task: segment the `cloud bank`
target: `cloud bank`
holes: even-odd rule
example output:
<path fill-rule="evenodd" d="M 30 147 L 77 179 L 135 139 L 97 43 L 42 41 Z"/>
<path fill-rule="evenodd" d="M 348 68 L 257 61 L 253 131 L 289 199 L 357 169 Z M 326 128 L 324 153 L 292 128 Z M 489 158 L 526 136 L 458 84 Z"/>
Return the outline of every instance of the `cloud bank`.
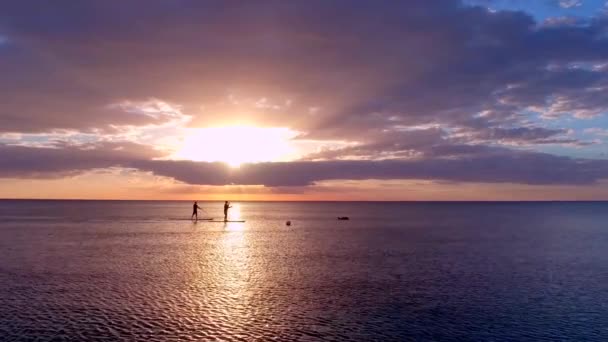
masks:
<path fill-rule="evenodd" d="M 604 13 L 575 23 L 553 20 L 550 25 L 537 22 L 530 14 L 519 11 L 493 11 L 454 0 L 371 1 L 355 0 L 289 2 L 281 1 L 244 2 L 222 1 L 42 1 L 26 0 L 4 4 L 0 19 L 0 177 L 61 177 L 92 169 L 114 167 L 134 168 L 193 184 L 262 184 L 268 186 L 300 186 L 333 179 L 425 179 L 473 182 L 540 184 L 591 184 L 608 176 L 605 159 L 580 159 L 576 151 L 606 145 L 605 135 L 584 133 L 597 132 L 607 127 L 578 126 L 604 118 L 608 108 L 608 18 Z M 297 140 L 349 142 L 338 147 L 327 147 L 285 163 L 262 163 L 231 170 L 222 164 L 169 160 L 161 145 L 167 138 L 179 140 L 179 128 L 223 125 L 238 122 L 292 129 L 301 133 Z M 65 130 L 78 138 L 49 142 L 43 142 Z M 560 7 L 576 7 L 579 1 L 559 1 Z"/>
<path fill-rule="evenodd" d="M 71 147 L 60 149 L 36 148 L 17 146 L 0 146 L 0 177 L 60 177 L 71 173 L 103 168 L 123 167 L 151 172 L 157 175 L 173 178 L 184 183 L 206 185 L 261 185 L 277 187 L 284 186 L 304 186 L 327 180 L 410 179 L 440 180 L 462 182 L 513 183 L 538 185 L 557 184 L 592 184 L 608 176 L 608 160 L 581 160 L 538 153 L 524 152 L 514 153 L 507 150 L 457 158 L 426 158 L 410 160 L 383 160 L 379 161 L 357 160 L 276 162 L 245 164 L 239 168 L 232 168 L 222 163 L 164 160 L 135 159 L 144 153 L 154 156 L 154 152 L 140 146 L 121 146 L 108 144 L 93 148 L 75 148 Z"/>

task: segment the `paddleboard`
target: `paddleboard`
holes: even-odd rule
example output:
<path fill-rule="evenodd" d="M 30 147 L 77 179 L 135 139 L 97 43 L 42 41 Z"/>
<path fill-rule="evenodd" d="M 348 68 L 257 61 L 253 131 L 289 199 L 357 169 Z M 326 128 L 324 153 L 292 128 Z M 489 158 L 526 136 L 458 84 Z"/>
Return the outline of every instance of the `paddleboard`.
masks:
<path fill-rule="evenodd" d="M 226 223 L 243 223 L 246 221 L 242 220 L 226 220 L 228 221 L 220 220 L 212 220 L 207 222 L 211 222 Z"/>
<path fill-rule="evenodd" d="M 168 220 L 175 221 L 191 221 L 195 222 L 196 221 L 215 222 L 237 223 L 243 223 L 246 221 L 242 220 L 229 220 L 225 221 L 220 219 L 208 218 L 198 218 L 198 220 L 194 219 L 184 218 L 168 218 Z"/>

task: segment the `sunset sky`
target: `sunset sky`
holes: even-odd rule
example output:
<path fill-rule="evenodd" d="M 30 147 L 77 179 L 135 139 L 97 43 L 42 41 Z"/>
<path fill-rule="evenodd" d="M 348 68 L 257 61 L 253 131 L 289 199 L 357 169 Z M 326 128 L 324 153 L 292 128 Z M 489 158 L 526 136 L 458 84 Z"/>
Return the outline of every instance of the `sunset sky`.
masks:
<path fill-rule="evenodd" d="M 167 0 L 41 1 L 3 1 L 0 16 L 0 198 L 182 199 L 281 200 L 608 200 L 608 4 L 607 0 L 580 0 L 232 1 Z"/>

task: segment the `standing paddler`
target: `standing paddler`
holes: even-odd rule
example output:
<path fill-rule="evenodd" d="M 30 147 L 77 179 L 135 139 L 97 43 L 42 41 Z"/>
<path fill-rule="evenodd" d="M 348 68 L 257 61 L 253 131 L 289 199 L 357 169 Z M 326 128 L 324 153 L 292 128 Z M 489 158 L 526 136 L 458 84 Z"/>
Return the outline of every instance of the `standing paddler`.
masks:
<path fill-rule="evenodd" d="M 191 219 L 194 218 L 197 220 L 198 220 L 198 209 L 201 209 L 202 211 L 202 208 L 198 206 L 197 201 L 195 201 L 193 205 L 193 212 L 191 216 Z"/>
<path fill-rule="evenodd" d="M 232 207 L 232 205 L 231 207 L 228 201 L 225 201 L 224 208 L 224 221 L 227 221 L 228 213 L 228 209 Z"/>

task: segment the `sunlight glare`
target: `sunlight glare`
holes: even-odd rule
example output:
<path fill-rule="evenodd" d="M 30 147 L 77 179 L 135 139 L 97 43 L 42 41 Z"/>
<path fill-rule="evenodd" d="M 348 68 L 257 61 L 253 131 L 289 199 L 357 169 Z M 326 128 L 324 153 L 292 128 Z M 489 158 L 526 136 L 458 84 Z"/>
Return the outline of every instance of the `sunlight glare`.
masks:
<path fill-rule="evenodd" d="M 193 128 L 188 130 L 180 148 L 174 156 L 176 158 L 196 161 L 217 162 L 223 162 L 233 167 L 237 167 L 244 163 L 249 163 L 273 161 L 284 161 L 292 155 L 293 151 L 289 141 L 298 134 L 287 128 L 279 127 L 229 126 L 225 127 Z"/>
<path fill-rule="evenodd" d="M 230 202 L 231 207 L 229 211 L 228 220 L 242 220 L 240 210 L 240 206 L 238 203 L 234 203 Z M 229 222 L 225 223 L 225 230 L 230 231 L 241 231 L 245 230 L 245 224 L 241 222 Z"/>

